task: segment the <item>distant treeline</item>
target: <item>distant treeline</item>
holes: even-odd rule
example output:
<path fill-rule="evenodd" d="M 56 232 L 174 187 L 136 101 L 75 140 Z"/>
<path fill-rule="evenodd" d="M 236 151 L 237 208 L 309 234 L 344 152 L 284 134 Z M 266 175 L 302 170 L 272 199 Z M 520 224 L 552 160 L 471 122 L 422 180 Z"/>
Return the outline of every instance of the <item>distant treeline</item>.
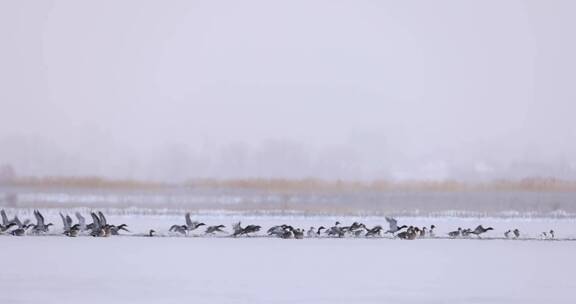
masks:
<path fill-rule="evenodd" d="M 196 179 L 181 183 L 170 183 L 135 180 L 117 180 L 98 177 L 21 177 L 8 181 L 4 181 L 3 185 L 41 187 L 56 187 L 118 189 L 164 189 L 174 187 L 215 188 L 256 190 L 286 192 L 316 192 L 320 191 L 333 192 L 368 191 L 441 191 L 445 192 L 460 191 L 576 191 L 576 180 L 564 180 L 553 178 L 526 178 L 518 180 L 496 180 L 479 183 L 471 183 L 451 180 L 439 181 L 418 180 L 404 181 L 377 180 L 373 181 L 327 180 L 311 178 L 303 179 L 271 179 L 257 178 L 235 179 Z"/>

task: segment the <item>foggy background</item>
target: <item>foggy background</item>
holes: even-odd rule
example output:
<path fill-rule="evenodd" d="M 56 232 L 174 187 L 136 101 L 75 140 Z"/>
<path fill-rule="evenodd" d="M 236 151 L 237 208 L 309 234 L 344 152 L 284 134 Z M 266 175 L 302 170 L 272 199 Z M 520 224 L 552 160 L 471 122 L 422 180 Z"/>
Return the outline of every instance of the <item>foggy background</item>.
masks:
<path fill-rule="evenodd" d="M 0 165 L 12 167 L 19 176 L 87 176 L 172 181 L 201 177 L 227 178 L 266 177 L 346 179 L 434 179 L 483 180 L 537 176 L 576 179 L 576 85 L 575 1 L 567 1 L 231 1 L 1 1 L 0 6 Z"/>

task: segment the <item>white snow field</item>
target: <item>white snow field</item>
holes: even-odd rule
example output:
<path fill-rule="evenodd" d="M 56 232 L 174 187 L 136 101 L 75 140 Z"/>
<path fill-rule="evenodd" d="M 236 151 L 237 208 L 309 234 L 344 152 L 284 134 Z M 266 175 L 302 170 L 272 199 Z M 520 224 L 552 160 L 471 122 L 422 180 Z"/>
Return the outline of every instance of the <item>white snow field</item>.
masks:
<path fill-rule="evenodd" d="M 400 218 L 400 223 L 429 224 L 434 222 L 439 226 L 438 235 L 459 226 L 469 227 L 480 223 L 496 227 L 483 240 L 467 239 L 419 239 L 411 241 L 384 238 L 370 239 L 349 238 L 288 240 L 258 237 L 229 238 L 225 237 L 130 237 L 120 236 L 107 238 L 46 236 L 40 237 L 0 237 L 0 303 L 244 303 L 534 303 L 576 303 L 576 281 L 573 277 L 576 272 L 576 241 L 496 240 L 506 228 L 518 227 L 529 237 L 537 236 L 538 232 L 554 227 L 559 237 L 572 237 L 576 231 L 575 220 L 537 219 L 462 219 L 448 218 L 420 219 Z M 110 223 L 128 222 L 135 233 L 143 233 L 147 228 L 164 229 L 161 233 L 166 235 L 167 226 L 175 221 L 183 223 L 183 218 L 145 218 L 109 216 Z M 284 222 L 306 227 L 312 225 L 332 223 L 332 219 L 244 218 L 242 223 L 279 224 Z M 222 217 L 205 219 L 210 225 L 219 222 L 229 225 L 234 219 Z M 365 222 L 382 224 L 382 219 L 372 218 Z M 58 223 L 53 231 L 61 229 Z"/>

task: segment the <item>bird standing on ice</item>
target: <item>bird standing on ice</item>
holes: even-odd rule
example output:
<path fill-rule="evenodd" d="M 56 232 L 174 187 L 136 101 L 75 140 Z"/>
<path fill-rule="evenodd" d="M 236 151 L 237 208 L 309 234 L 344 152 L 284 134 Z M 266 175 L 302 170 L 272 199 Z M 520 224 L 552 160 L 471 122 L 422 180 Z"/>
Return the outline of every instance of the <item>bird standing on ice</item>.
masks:
<path fill-rule="evenodd" d="M 434 238 L 435 236 L 434 229 L 436 228 L 435 225 L 431 225 L 429 231 L 429 236 L 430 238 Z"/>
<path fill-rule="evenodd" d="M 448 233 L 448 236 L 451 238 L 455 238 L 460 236 L 462 229 L 463 228 L 459 227 L 458 230 L 454 231 Z"/>

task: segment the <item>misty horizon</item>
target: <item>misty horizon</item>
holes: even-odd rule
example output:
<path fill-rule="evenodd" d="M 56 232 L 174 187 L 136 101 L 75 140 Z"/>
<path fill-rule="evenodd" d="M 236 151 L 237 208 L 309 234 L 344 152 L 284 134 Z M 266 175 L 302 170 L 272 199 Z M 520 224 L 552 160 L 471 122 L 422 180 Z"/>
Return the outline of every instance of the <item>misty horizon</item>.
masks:
<path fill-rule="evenodd" d="M 0 165 L 10 165 L 18 176 L 100 176 L 106 178 L 177 182 L 197 178 L 308 178 L 362 180 L 450 180 L 479 181 L 533 177 L 576 179 L 576 130 L 573 119 L 576 109 L 574 80 L 576 44 L 571 34 L 576 22 L 572 17 L 576 4 L 568 1 L 517 1 L 461 3 L 454 0 L 416 3 L 332 2 L 328 1 L 277 3 L 263 1 L 229 2 L 224 6 L 212 3 L 177 1 L 162 4 L 151 1 L 80 3 L 65 1 L 1 2 L 0 7 L 0 110 Z"/>

